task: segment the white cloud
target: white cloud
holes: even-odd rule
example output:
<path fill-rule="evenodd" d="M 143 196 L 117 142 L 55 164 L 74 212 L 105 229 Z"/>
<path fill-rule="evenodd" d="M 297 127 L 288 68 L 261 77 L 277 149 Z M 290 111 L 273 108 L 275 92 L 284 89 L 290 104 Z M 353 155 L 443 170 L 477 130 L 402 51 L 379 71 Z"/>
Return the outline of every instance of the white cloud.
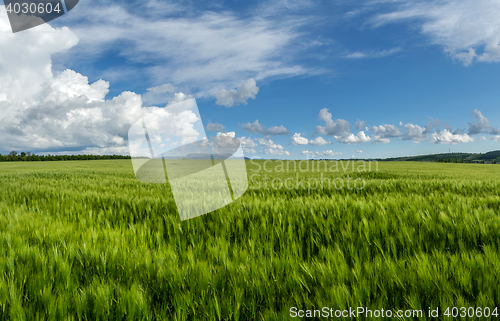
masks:
<path fill-rule="evenodd" d="M 146 89 L 149 91 L 155 93 L 161 93 L 176 92 L 174 91 L 178 88 L 168 83 L 162 85 Z"/>
<path fill-rule="evenodd" d="M 330 142 L 325 140 L 325 139 L 319 136 L 314 139 L 315 140 L 310 140 L 309 143 L 311 145 L 318 146 L 322 146 L 328 144 L 330 144 Z"/>
<path fill-rule="evenodd" d="M 371 138 L 364 133 L 364 131 L 360 131 L 357 135 L 350 133 L 344 136 L 334 136 L 338 142 L 346 144 L 357 144 L 371 141 Z"/>
<path fill-rule="evenodd" d="M 213 123 L 209 122 L 206 127 L 207 131 L 221 132 L 225 130 L 225 126 L 221 124 L 217 123 Z"/>
<path fill-rule="evenodd" d="M 493 136 L 489 139 L 497 142 L 500 142 L 500 135 L 496 135 L 494 136 Z"/>
<path fill-rule="evenodd" d="M 272 140 L 269 140 L 261 138 L 256 139 L 263 148 L 262 153 L 266 154 L 275 155 L 290 155 L 290 153 L 284 149 L 282 145 L 274 143 Z"/>
<path fill-rule="evenodd" d="M 384 125 L 374 126 L 370 127 L 370 130 L 374 135 L 386 138 L 390 138 L 397 137 L 401 136 L 401 133 L 398 128 L 394 125 L 382 124 Z"/>
<path fill-rule="evenodd" d="M 414 142 L 414 143 L 418 143 L 427 139 L 430 131 L 430 128 L 423 128 L 417 125 L 412 124 L 408 123 L 403 126 L 404 130 L 404 135 L 400 138 L 403 140 L 410 140 Z"/>
<path fill-rule="evenodd" d="M 0 8 L 0 44 L 2 48 L 0 52 L 0 68 L 2 72 L 0 79 L 0 114 L 3 116 L 0 121 L 0 150 L 52 151 L 65 150 L 84 150 L 91 148 L 123 149 L 130 125 L 140 116 L 142 102 L 139 95 L 129 92 L 125 92 L 111 100 L 104 99 L 108 92 L 109 83 L 102 80 L 90 84 L 88 78 L 71 70 L 66 70 L 55 77 L 52 72 L 51 55 L 65 51 L 78 43 L 78 39 L 68 28 L 54 29 L 47 24 L 13 35 L 5 11 Z"/>
<path fill-rule="evenodd" d="M 388 56 L 398 52 L 402 49 L 398 47 L 386 50 L 380 51 L 360 52 L 356 52 L 350 53 L 346 55 L 346 58 L 353 58 L 357 59 L 364 58 L 378 58 Z"/>
<path fill-rule="evenodd" d="M 341 155 L 344 153 L 340 152 L 335 152 L 331 150 L 327 150 L 320 152 L 316 151 L 302 150 L 301 153 L 302 155 L 306 155 L 323 156 L 330 156 Z"/>
<path fill-rule="evenodd" d="M 46 86 L 51 88 L 42 88 L 48 93 L 44 100 L 46 102 L 53 101 L 51 102 L 61 103 L 74 98 L 82 96 L 86 97 L 88 103 L 95 101 L 104 101 L 105 96 L 109 91 L 109 83 L 102 80 L 97 81 L 89 86 L 89 79 L 71 70 L 65 70 L 49 82 L 45 83 Z"/>
<path fill-rule="evenodd" d="M 240 138 L 241 144 L 242 142 L 243 147 L 252 148 L 257 147 L 257 143 L 250 137 L 247 138 L 244 136 Z"/>
<path fill-rule="evenodd" d="M 303 137 L 302 137 L 300 133 L 296 133 L 291 137 L 292 143 L 292 144 L 297 146 L 300 145 L 307 145 L 309 142 L 309 140 Z"/>
<path fill-rule="evenodd" d="M 128 10 L 126 5 L 103 1 L 81 1 L 79 5 L 78 17 L 67 22 L 81 40 L 81 45 L 70 53 L 76 59 L 97 60 L 111 48 L 118 51 L 120 56 L 134 63 L 144 63 L 153 67 L 145 67 L 139 71 L 160 82 L 173 84 L 182 88 L 197 97 L 212 95 L 223 90 L 236 87 L 242 80 L 252 78 L 257 81 L 272 76 L 288 77 L 308 73 L 307 69 L 290 61 L 291 56 L 299 56 L 300 50 L 291 51 L 292 46 L 301 42 L 304 34 L 300 28 L 311 21 L 307 19 L 287 19 L 282 15 L 277 18 L 254 12 L 243 16 L 224 10 L 201 11 L 196 8 L 196 4 L 183 3 L 179 4 L 148 1 L 141 3 L 141 10 Z M 255 95 L 256 91 L 248 91 L 248 97 Z M 229 103 L 222 96 L 220 103 Z"/>
<path fill-rule="evenodd" d="M 476 119 L 476 121 L 472 123 L 469 123 L 469 128 L 468 133 L 469 135 L 473 135 L 481 133 L 483 133 L 495 135 L 499 135 L 500 133 L 500 129 L 489 124 L 489 120 L 485 117 L 482 114 L 479 110 L 475 109 L 472 113 L 472 114 Z"/>
<path fill-rule="evenodd" d="M 357 150 L 356 153 L 363 153 L 363 151 L 361 150 Z"/>
<path fill-rule="evenodd" d="M 186 142 L 195 140 L 200 134 L 192 125 L 200 119 L 191 111 L 182 111 L 175 113 L 170 109 L 154 107 L 142 108 L 141 96 L 132 92 L 124 92 L 109 100 L 104 99 L 109 91 L 109 83 L 101 79 L 90 84 L 88 78 L 72 70 L 65 70 L 57 75 L 53 76 L 51 55 L 65 51 L 78 43 L 78 38 L 67 28 L 55 29 L 46 24 L 14 35 L 11 31 L 7 17 L 0 7 L 0 44 L 2 48 L 0 52 L 0 69 L 2 73 L 0 80 L 0 138 L 0 150 L 22 150 L 36 152 L 47 151 L 54 152 L 67 151 L 71 152 L 114 153 L 127 153 L 128 147 L 126 142 L 130 127 L 145 114 L 152 114 L 155 121 L 148 123 L 148 130 L 161 126 L 162 131 L 168 131 L 180 137 Z M 158 137 L 152 134 L 151 140 L 156 141 Z"/>
<path fill-rule="evenodd" d="M 374 143 L 383 143 L 385 144 L 390 143 L 390 139 L 388 138 L 384 138 L 376 136 L 372 136 L 372 140 L 370 140 Z"/>
<path fill-rule="evenodd" d="M 307 145 L 309 144 L 315 146 L 321 146 L 325 145 L 330 144 L 330 142 L 319 136 L 314 139 L 310 140 L 306 138 L 302 137 L 300 133 L 296 133 L 291 137 L 292 143 L 292 144 L 297 146 L 302 145 Z"/>
<path fill-rule="evenodd" d="M 341 119 L 333 120 L 332 115 L 327 108 L 323 108 L 319 113 L 319 119 L 325 122 L 325 126 L 317 126 L 317 131 L 321 134 L 329 136 L 343 136 L 350 132 L 351 126 L 349 122 L 345 120 Z"/>
<path fill-rule="evenodd" d="M 332 115 L 327 108 L 323 108 L 319 114 L 319 119 L 325 122 L 325 126 L 317 126 L 317 131 L 321 134 L 331 136 L 333 136 L 338 142 L 346 144 L 356 144 L 371 141 L 370 137 L 366 135 L 364 131 L 360 131 L 355 135 L 350 132 L 351 126 L 349 122 L 345 120 L 341 119 L 333 120 Z"/>
<path fill-rule="evenodd" d="M 6 150 L 13 149 L 38 150 L 83 149 L 90 147 L 110 148 L 124 145 L 128 129 L 133 122 L 140 117 L 142 103 L 140 96 L 130 92 L 125 92 L 111 100 L 91 100 L 84 93 L 92 92 L 97 95 L 92 85 L 88 84 L 73 96 L 67 98 L 68 92 L 63 88 L 48 85 L 43 87 L 52 87 L 49 91 L 38 93 L 39 101 L 33 101 L 29 107 L 24 106 L 23 102 L 13 103 L 0 103 L 0 109 L 9 109 L 5 112 L 5 116 L 0 122 L 0 130 L 2 138 L 0 149 Z M 81 84 L 85 77 L 72 71 L 67 71 L 62 74 L 68 80 L 67 74 L 74 75 L 73 82 Z M 108 92 L 106 87 L 99 95 L 103 96 Z M 48 80 L 47 85 L 53 82 Z M 58 80 L 57 76 L 54 80 Z"/>
<path fill-rule="evenodd" d="M 238 86 L 237 89 L 225 90 L 220 91 L 216 93 L 217 100 L 215 104 L 222 105 L 227 107 L 231 107 L 236 104 L 237 105 L 241 103 L 246 105 L 248 99 L 255 99 L 260 89 L 256 85 L 256 81 L 252 78 L 251 78 Z"/>
<path fill-rule="evenodd" d="M 332 150 L 329 150 L 322 152 L 317 155 L 319 155 L 324 156 L 322 155 L 327 156 L 341 155 L 344 153 L 340 152 L 333 152 Z"/>
<path fill-rule="evenodd" d="M 235 151 L 239 148 L 240 144 L 239 140 L 234 138 L 236 137 L 235 132 L 228 132 L 224 133 L 220 132 L 214 137 L 211 137 L 212 150 L 214 154 L 228 154 L 233 155 Z"/>
<path fill-rule="evenodd" d="M 206 138 L 200 134 L 203 129 L 199 115 L 189 107 L 195 106 L 193 101 L 188 103 L 171 106 L 167 108 L 151 107 L 143 108 L 141 112 L 147 128 L 150 141 L 156 153 L 159 154 L 159 148 L 165 151 Z M 165 148 L 167 143 L 168 148 Z"/>
<path fill-rule="evenodd" d="M 248 138 L 244 136 L 240 138 L 240 140 L 241 144 L 245 153 L 256 153 L 256 150 L 253 148 L 257 147 L 257 143 L 250 137 L 248 137 Z"/>
<path fill-rule="evenodd" d="M 398 137 L 402 135 L 398 128 L 394 125 L 383 124 L 378 126 L 373 126 L 369 128 L 372 133 L 373 133 L 372 137 L 372 141 L 374 142 L 389 143 L 390 141 L 389 137 L 390 138 Z"/>
<path fill-rule="evenodd" d="M 448 0 L 439 2 L 425 1 L 417 2 L 403 1 L 401 6 L 394 12 L 379 15 L 372 21 L 376 27 L 388 23 L 411 19 L 418 19 L 422 33 L 430 37 L 432 43 L 442 45 L 445 52 L 449 53 L 453 58 L 460 61 L 465 65 L 470 65 L 474 60 L 486 62 L 500 62 L 500 18 L 500 3 L 495 0 L 484 0 L 480 1 L 470 0 Z"/>
<path fill-rule="evenodd" d="M 30 29 L 13 35 L 10 25 L 4 6 L 0 6 L 0 68 L 1 72 L 0 83 L 0 101 L 13 102 L 13 103 L 22 101 L 27 104 L 31 104 L 34 97 L 42 90 L 41 86 L 52 80 L 53 76 L 51 65 L 51 55 L 67 51 L 78 43 L 78 38 L 68 28 L 54 29 L 46 24 L 40 26 L 35 29 Z M 0 114 L 4 115 L 7 112 L 3 110 Z"/>
<path fill-rule="evenodd" d="M 226 137 L 235 139 L 234 138 L 236 137 L 235 132 L 218 132 L 217 135 L 217 137 Z"/>
<path fill-rule="evenodd" d="M 179 93 L 175 93 L 174 98 L 173 98 L 169 101 L 167 105 L 171 105 L 187 100 L 191 99 L 194 97 L 191 95 L 187 95 L 181 92 Z"/>
<path fill-rule="evenodd" d="M 166 101 L 171 100 L 176 100 L 176 95 L 172 96 L 171 93 L 174 93 L 177 89 L 177 87 L 171 84 L 167 83 L 156 87 L 148 88 L 146 93 L 142 94 L 142 99 L 145 105 L 163 105 Z M 108 72 L 104 72 L 105 76 L 109 76 L 115 79 L 115 77 Z M 132 75 L 128 75 L 128 79 L 134 76 Z"/>
<path fill-rule="evenodd" d="M 256 120 L 254 123 L 250 123 L 244 124 L 241 125 L 241 128 L 249 132 L 261 134 L 266 136 L 279 135 L 288 135 L 289 131 L 282 125 L 278 127 L 279 126 L 274 126 L 267 129 Z"/>
<path fill-rule="evenodd" d="M 442 130 L 439 130 L 429 136 L 431 136 L 428 142 L 435 144 L 452 144 L 472 142 L 473 140 L 468 134 L 464 133 L 452 133 L 446 129 Z"/>
<path fill-rule="evenodd" d="M 480 141 L 485 141 L 488 139 L 484 136 L 481 136 L 480 139 Z"/>
<path fill-rule="evenodd" d="M 356 130 L 358 130 L 358 131 L 363 129 L 366 126 L 366 122 L 362 120 L 357 120 L 356 125 Z"/>

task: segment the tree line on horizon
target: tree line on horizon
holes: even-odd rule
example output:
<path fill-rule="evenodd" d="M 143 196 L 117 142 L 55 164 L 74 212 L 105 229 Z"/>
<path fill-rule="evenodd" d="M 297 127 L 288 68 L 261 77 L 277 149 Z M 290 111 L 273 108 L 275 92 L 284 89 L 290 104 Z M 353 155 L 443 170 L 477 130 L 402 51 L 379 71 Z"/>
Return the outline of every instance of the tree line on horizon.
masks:
<path fill-rule="evenodd" d="M 481 163 L 496 164 L 500 163 L 500 150 L 483 153 L 473 153 L 453 152 L 449 153 L 433 154 L 414 156 L 400 157 L 384 159 L 376 159 L 382 161 L 410 161 L 429 162 L 452 163 Z"/>
<path fill-rule="evenodd" d="M 83 155 L 49 155 L 51 154 L 43 155 L 37 155 L 33 153 L 29 152 L 24 152 L 18 153 L 17 151 L 13 151 L 6 155 L 0 154 L 0 162 L 19 161 L 61 161 L 84 160 L 99 160 L 122 159 L 131 159 L 131 156 L 119 155 L 93 155 L 89 154 Z"/>

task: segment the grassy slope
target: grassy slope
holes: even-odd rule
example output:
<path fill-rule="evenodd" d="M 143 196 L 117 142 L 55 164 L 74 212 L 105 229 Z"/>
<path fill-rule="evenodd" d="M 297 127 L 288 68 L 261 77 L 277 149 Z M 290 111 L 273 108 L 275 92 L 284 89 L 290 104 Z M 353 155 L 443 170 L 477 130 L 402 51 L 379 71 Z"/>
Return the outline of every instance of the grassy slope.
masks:
<path fill-rule="evenodd" d="M 327 177 L 365 178 L 367 185 L 362 191 L 326 188 L 309 193 L 306 186 L 275 190 L 262 188 L 264 173 L 273 178 L 295 178 L 298 172 L 266 172 L 253 162 L 247 161 L 253 179 L 250 190 L 238 201 L 213 213 L 184 222 L 179 221 L 168 185 L 149 185 L 135 181 L 129 160 L 33 163 L 0 163 L 0 319 L 131 319 L 282 319 L 289 314 L 289 308 L 352 307 L 426 309 L 430 306 L 491 306 L 500 301 L 500 196 L 500 166 L 482 166 L 467 164 L 416 163 L 400 162 L 380 163 L 380 171 L 369 173 L 324 172 Z M 319 177 L 321 173 L 298 173 L 300 177 Z"/>

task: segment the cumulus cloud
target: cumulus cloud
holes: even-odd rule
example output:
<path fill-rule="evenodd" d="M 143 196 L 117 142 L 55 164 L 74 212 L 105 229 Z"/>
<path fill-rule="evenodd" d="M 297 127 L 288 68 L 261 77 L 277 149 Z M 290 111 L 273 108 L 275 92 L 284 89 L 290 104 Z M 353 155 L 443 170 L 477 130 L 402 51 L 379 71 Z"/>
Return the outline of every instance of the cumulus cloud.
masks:
<path fill-rule="evenodd" d="M 26 101 L 5 103 L 0 103 L 0 109 L 4 110 L 5 117 L 0 121 L 0 130 L 2 138 L 0 149 L 6 150 L 13 149 L 46 150 L 77 149 L 84 149 L 88 147 L 97 147 L 106 148 L 124 145 L 128 130 L 131 124 L 140 117 L 142 101 L 139 95 L 129 92 L 125 92 L 111 100 L 103 100 L 108 91 L 108 83 L 100 82 L 89 84 L 87 78 L 71 70 L 66 70 L 57 77 L 49 80 L 42 85 L 42 89 L 28 107 Z M 64 81 L 65 86 L 57 86 L 62 77 Z"/>
<path fill-rule="evenodd" d="M 385 144 L 390 143 L 390 139 L 376 136 L 372 136 L 371 139 L 372 137 L 371 141 L 374 143 L 383 143 Z"/>
<path fill-rule="evenodd" d="M 324 135 L 333 136 L 338 142 L 346 144 L 356 144 L 371 141 L 370 137 L 366 135 L 364 131 L 360 131 L 355 135 L 350 132 L 351 126 L 349 122 L 345 120 L 341 119 L 333 120 L 332 115 L 327 108 L 323 108 L 319 114 L 319 119 L 325 122 L 325 126 L 317 126 L 317 132 Z"/>
<path fill-rule="evenodd" d="M 156 155 L 163 153 L 181 146 L 187 144 L 193 143 L 206 138 L 203 134 L 203 129 L 200 118 L 196 110 L 191 108 L 195 107 L 194 99 L 189 102 L 168 108 L 150 107 L 142 109 L 141 113 L 146 126 L 152 149 Z M 131 139 L 129 143 L 133 155 L 144 155 L 143 151 L 148 152 L 148 148 L 142 144 L 141 139 L 137 139 L 143 132 L 142 123 L 138 122 L 130 129 Z M 142 149 L 137 149 L 137 144 L 142 145 Z M 208 144 L 208 139 L 205 143 Z"/>
<path fill-rule="evenodd" d="M 360 131 L 357 135 L 350 133 L 346 135 L 342 136 L 334 136 L 338 142 L 340 142 L 346 144 L 357 144 L 371 141 L 371 138 L 364 133 L 364 131 Z"/>
<path fill-rule="evenodd" d="M 330 144 L 330 142 L 325 140 L 325 139 L 319 136 L 314 139 L 315 140 L 310 140 L 309 143 L 311 145 L 318 146 L 322 146 L 328 144 Z"/>
<path fill-rule="evenodd" d="M 258 138 L 255 140 L 257 140 L 263 149 L 262 148 L 262 153 L 272 155 L 290 155 L 290 153 L 284 149 L 282 145 L 274 143 L 273 141 L 269 139 Z"/>
<path fill-rule="evenodd" d="M 274 126 L 267 129 L 256 120 L 254 123 L 250 123 L 240 125 L 242 129 L 243 129 L 249 132 L 261 134 L 266 136 L 281 135 L 288 135 L 289 131 L 282 125 L 278 127 L 279 126 Z"/>
<path fill-rule="evenodd" d="M 442 45 L 446 53 L 450 54 L 452 58 L 460 61 L 465 65 L 470 65 L 474 60 L 486 62 L 500 62 L 500 19 L 500 3 L 495 0 L 485 0 L 481 1 L 469 0 L 449 0 L 447 1 L 421 1 L 417 2 L 405 1 L 393 12 L 378 15 L 371 22 L 376 26 L 411 19 L 417 19 L 421 32 L 429 37 L 432 43 Z"/>
<path fill-rule="evenodd" d="M 240 138 L 240 140 L 241 144 L 245 153 L 256 153 L 256 151 L 254 148 L 258 146 L 256 142 L 250 137 L 248 137 L 248 138 L 244 136 Z"/>
<path fill-rule="evenodd" d="M 361 150 L 357 150 L 356 153 L 363 153 L 363 151 Z"/>
<path fill-rule="evenodd" d="M 425 128 L 420 127 L 420 126 L 408 123 L 403 126 L 404 130 L 404 135 L 400 138 L 403 140 L 410 140 L 415 143 L 418 143 L 427 139 L 432 127 L 433 126 L 428 126 Z"/>
<path fill-rule="evenodd" d="M 395 125 L 390 125 L 384 124 L 377 126 L 373 126 L 369 128 L 372 133 L 373 133 L 372 137 L 372 141 L 375 142 L 388 143 L 390 142 L 390 138 L 398 137 L 402 135 L 402 134 L 399 130 Z"/>
<path fill-rule="evenodd" d="M 36 151 L 85 150 L 89 148 L 103 148 L 123 150 L 130 125 L 140 116 L 142 103 L 140 96 L 134 93 L 126 92 L 110 100 L 104 100 L 109 91 L 109 83 L 101 80 L 89 84 L 88 78 L 72 70 L 66 70 L 55 76 L 52 72 L 51 55 L 65 51 L 78 43 L 78 38 L 67 28 L 55 29 L 47 25 L 38 26 L 36 30 L 28 30 L 20 34 L 12 34 L 6 15 L 0 14 L 0 44 L 2 48 L 0 55 L 0 68 L 2 72 L 0 79 L 0 112 L 3 116 L 0 121 L 0 150 L 25 150 Z"/>
<path fill-rule="evenodd" d="M 366 126 L 366 122 L 362 120 L 357 120 L 356 125 L 356 130 L 363 130 Z"/>
<path fill-rule="evenodd" d="M 168 131 L 187 142 L 195 140 L 200 134 L 192 125 L 199 120 L 197 115 L 187 110 L 174 113 L 172 109 L 154 107 L 142 108 L 141 96 L 132 92 L 124 92 L 111 99 L 106 99 L 109 89 L 109 82 L 101 80 L 90 83 L 88 77 L 69 69 L 54 75 L 52 71 L 52 55 L 66 51 L 78 43 L 78 37 L 67 28 L 55 29 L 47 24 L 13 35 L 8 20 L 2 8 L 0 8 L 0 47 L 0 69 L 2 73 L 0 80 L 0 137 L 0 150 L 22 150 L 36 152 L 90 152 L 100 154 L 104 152 L 126 154 L 128 151 L 127 140 L 130 127 L 145 114 L 153 115 L 154 121 L 148 124 L 148 130 L 161 126 L 162 131 Z M 151 141 L 156 141 L 158 137 L 151 135 Z M 183 100 L 188 97 L 177 97 Z"/>
<path fill-rule="evenodd" d="M 345 120 L 341 119 L 333 120 L 332 115 L 327 108 L 323 108 L 319 113 L 319 119 L 325 122 L 325 126 L 317 126 L 317 131 L 321 134 L 329 136 L 342 136 L 349 132 L 350 132 L 351 126 L 349 122 Z"/>
<path fill-rule="evenodd" d="M 225 106 L 226 107 L 231 107 L 236 104 L 247 104 L 247 99 L 255 99 L 260 89 L 256 86 L 256 82 L 252 77 L 245 82 L 239 85 L 237 89 L 225 90 L 220 91 L 216 93 L 217 101 L 216 99 L 216 104 Z"/>
<path fill-rule="evenodd" d="M 333 152 L 332 150 L 329 150 L 321 152 L 317 155 L 325 156 L 329 156 L 340 155 L 344 154 L 341 152 Z"/>
<path fill-rule="evenodd" d="M 469 123 L 469 128 L 468 133 L 469 135 L 473 135 L 481 133 L 483 133 L 495 135 L 499 135 L 500 133 L 500 129 L 489 124 L 489 120 L 485 117 L 482 114 L 478 109 L 476 109 L 472 112 L 472 116 L 476 117 L 475 118 L 475 122 Z"/>
<path fill-rule="evenodd" d="M 319 136 L 314 139 L 310 140 L 306 138 L 302 137 L 300 133 L 296 133 L 291 137 L 292 143 L 292 144 L 297 146 L 302 145 L 307 145 L 309 144 L 315 146 L 322 146 L 328 144 L 330 144 L 330 142 Z"/>
<path fill-rule="evenodd" d="M 175 93 L 174 98 L 173 97 L 170 101 L 169 99 L 168 105 L 172 105 L 186 100 L 192 99 L 194 97 L 191 95 L 187 95 L 181 92 L 179 93 Z"/>
<path fill-rule="evenodd" d="M 300 145 L 307 145 L 309 142 L 309 140 L 303 137 L 302 137 L 300 133 L 296 133 L 291 137 L 292 143 L 292 144 L 297 146 Z"/>
<path fill-rule="evenodd" d="M 240 143 L 239 139 L 235 139 L 236 137 L 235 132 L 218 132 L 215 137 L 210 137 L 212 148 L 212 152 L 215 154 L 228 154 L 232 155 L 240 147 Z"/>
<path fill-rule="evenodd" d="M 4 7 L 0 5 L 0 47 L 2 48 L 0 52 L 0 67 L 1 72 L 0 83 L 0 101 L 9 102 L 24 102 L 28 104 L 32 104 L 38 93 L 42 90 L 41 86 L 52 80 L 53 76 L 51 65 L 51 55 L 66 51 L 78 43 L 78 37 L 67 28 L 55 29 L 46 24 L 39 26 L 36 31 L 32 28 L 21 33 L 13 34 Z M 44 37 L 39 36 L 43 31 Z M 2 111 L 2 115 L 6 114 Z"/>
<path fill-rule="evenodd" d="M 213 123 L 209 122 L 206 127 L 207 131 L 222 132 L 225 130 L 225 126 L 221 124 L 217 123 Z"/>
<path fill-rule="evenodd" d="M 468 134 L 464 133 L 451 133 L 449 130 L 446 129 L 442 130 L 437 130 L 434 134 L 433 132 L 430 136 L 429 142 L 435 144 L 452 144 L 472 142 L 473 140 Z"/>
<path fill-rule="evenodd" d="M 490 139 L 497 142 L 500 142 L 500 135 L 494 135 L 496 136 L 492 136 Z"/>

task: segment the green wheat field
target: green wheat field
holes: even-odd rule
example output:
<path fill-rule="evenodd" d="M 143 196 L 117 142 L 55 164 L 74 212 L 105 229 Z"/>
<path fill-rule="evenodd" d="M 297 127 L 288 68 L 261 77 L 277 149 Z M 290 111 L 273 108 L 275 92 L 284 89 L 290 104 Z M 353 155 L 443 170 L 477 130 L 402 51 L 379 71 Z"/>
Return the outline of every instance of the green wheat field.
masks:
<path fill-rule="evenodd" d="M 147 184 L 136 181 L 130 160 L 104 160 L 98 161 L 24 162 L 0 162 L 0 320 L 281 320 L 289 318 L 292 306 L 302 309 L 365 307 L 373 309 L 421 309 L 427 311 L 429 307 L 493 307 L 500 304 L 500 165 L 399 162 L 380 162 L 377 170 L 359 172 L 350 167 L 335 172 L 320 166 L 305 172 L 291 166 L 279 167 L 279 162 L 247 161 L 250 188 L 239 200 L 217 211 L 186 221 L 180 221 L 169 184 Z M 326 185 L 312 190 L 306 184 L 296 185 L 297 174 L 300 179 L 323 178 L 364 182 L 364 188 L 338 188 Z M 273 188 L 270 183 L 277 185 L 287 179 L 291 188 Z"/>

